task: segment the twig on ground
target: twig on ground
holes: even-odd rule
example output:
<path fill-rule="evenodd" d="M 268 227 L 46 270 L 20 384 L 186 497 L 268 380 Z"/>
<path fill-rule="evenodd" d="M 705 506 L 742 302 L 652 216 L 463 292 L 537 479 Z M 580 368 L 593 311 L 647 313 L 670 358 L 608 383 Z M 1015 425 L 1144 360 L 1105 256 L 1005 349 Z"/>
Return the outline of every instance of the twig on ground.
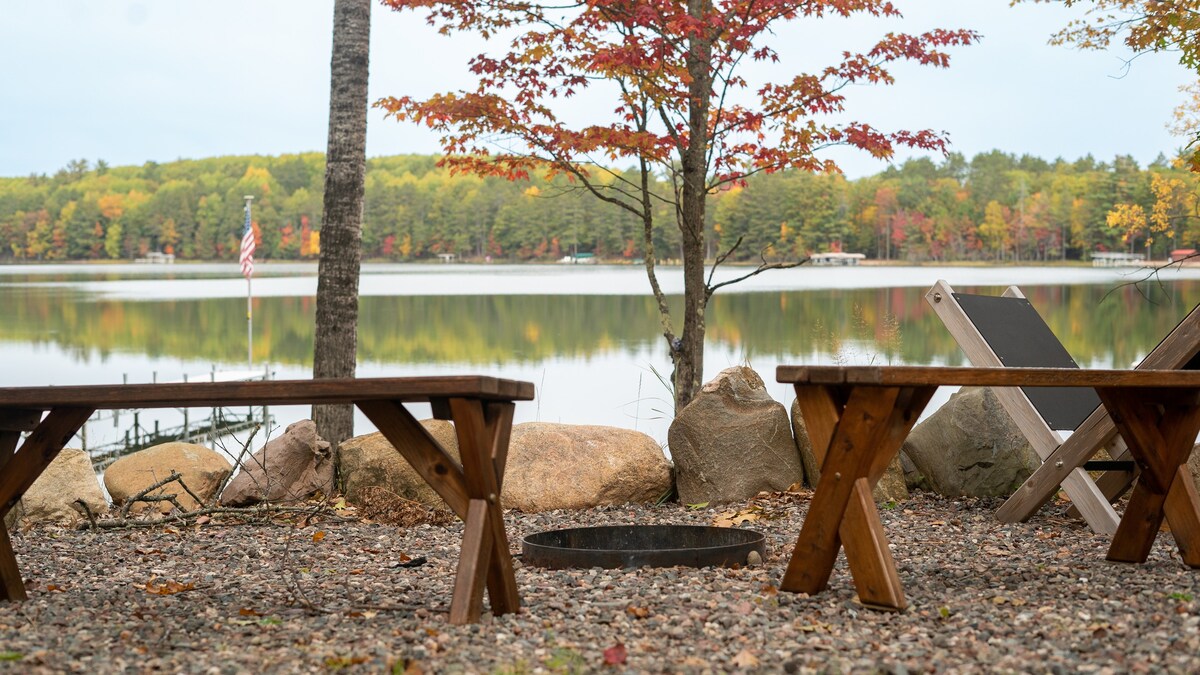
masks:
<path fill-rule="evenodd" d="M 248 507 L 211 507 L 149 519 L 132 519 L 123 516 L 115 519 L 96 520 L 94 524 L 81 523 L 78 529 L 90 529 L 151 528 L 163 525 L 192 521 L 204 516 L 223 515 L 232 516 L 248 520 L 263 519 L 267 516 L 278 514 L 304 514 L 311 519 L 314 509 L 307 507 L 295 507 L 259 504 Z M 357 518 L 345 518 L 329 513 L 322 516 L 329 522 L 356 522 Z"/>
<path fill-rule="evenodd" d="M 120 513 L 122 518 L 127 518 L 130 510 L 133 504 L 140 501 L 144 502 L 153 500 L 146 499 L 146 495 L 154 490 L 158 489 L 171 482 L 178 480 L 182 475 L 173 470 L 167 477 L 149 486 L 127 499 L 123 505 Z"/>
<path fill-rule="evenodd" d="M 261 425 L 255 425 L 247 438 L 233 464 L 234 469 L 220 484 L 216 492 L 218 496 L 222 493 L 228 484 L 232 479 L 235 472 L 239 469 L 244 469 L 243 461 L 251 446 L 253 439 L 261 428 Z"/>
<path fill-rule="evenodd" d="M 92 529 L 95 529 L 97 520 L 95 515 L 86 502 L 81 497 L 72 502 L 80 506 L 91 525 Z"/>
<path fill-rule="evenodd" d="M 205 506 L 205 502 L 188 487 L 181 476 L 176 480 L 180 486 L 196 503 L 198 508 L 202 508 Z M 218 496 L 220 495 L 219 489 L 215 494 Z M 180 507 L 180 511 L 185 510 Z"/>

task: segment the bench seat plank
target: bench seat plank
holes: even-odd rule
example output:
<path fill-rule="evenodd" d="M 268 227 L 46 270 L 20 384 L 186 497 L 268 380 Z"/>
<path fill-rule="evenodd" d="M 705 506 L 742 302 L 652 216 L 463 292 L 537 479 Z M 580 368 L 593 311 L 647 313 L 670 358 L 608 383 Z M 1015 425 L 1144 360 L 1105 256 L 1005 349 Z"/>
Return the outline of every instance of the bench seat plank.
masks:
<path fill-rule="evenodd" d="M 92 385 L 41 387 L 0 387 L 0 408 L 26 408 L 45 409 L 66 406 L 85 406 L 97 409 L 121 409 L 268 405 L 344 404 L 362 400 L 389 400 L 401 402 L 427 402 L 432 399 L 460 396 L 489 400 L 518 401 L 533 400 L 534 384 L 485 376 L 433 376 L 429 377 L 260 381 L 240 382 L 203 382 L 115 385 Z"/>

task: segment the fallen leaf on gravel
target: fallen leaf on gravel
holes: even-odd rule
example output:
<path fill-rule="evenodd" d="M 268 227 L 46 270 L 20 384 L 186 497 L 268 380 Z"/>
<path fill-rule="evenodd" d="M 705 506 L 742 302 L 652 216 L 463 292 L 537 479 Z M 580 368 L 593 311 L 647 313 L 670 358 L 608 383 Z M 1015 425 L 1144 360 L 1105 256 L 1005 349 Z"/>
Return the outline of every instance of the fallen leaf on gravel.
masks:
<path fill-rule="evenodd" d="M 201 516 L 196 519 L 195 524 L 198 525 L 203 525 L 211 522 L 211 517 L 206 515 L 205 516 Z"/>
<path fill-rule="evenodd" d="M 247 608 L 243 607 L 245 608 L 240 608 L 238 612 L 240 616 L 262 616 L 262 614 L 255 610 L 251 608 Z"/>
<path fill-rule="evenodd" d="M 717 527 L 733 527 L 743 523 L 756 521 L 762 518 L 762 509 L 756 506 L 752 506 L 738 511 L 728 511 L 717 514 L 713 520 L 713 525 Z"/>
<path fill-rule="evenodd" d="M 11 651 L 0 651 L 0 661 L 16 661 L 20 660 L 24 657 L 23 653 L 19 652 Z"/>
<path fill-rule="evenodd" d="M 647 618 L 650 613 L 649 609 L 646 607 L 640 607 L 630 606 L 626 608 L 626 612 L 635 618 L 642 619 Z"/>
<path fill-rule="evenodd" d="M 732 658 L 732 664 L 740 668 L 749 668 L 756 667 L 760 664 L 758 658 L 748 650 L 744 649 Z"/>
<path fill-rule="evenodd" d="M 326 531 L 316 531 L 312 536 L 313 542 L 319 542 L 324 539 L 326 535 Z"/>
<path fill-rule="evenodd" d="M 194 583 L 184 583 L 173 581 L 168 581 L 161 584 L 149 581 L 144 584 L 145 592 L 156 595 L 171 595 L 195 589 Z"/>
<path fill-rule="evenodd" d="M 710 665 L 709 662 L 697 657 L 689 656 L 683 660 L 682 665 L 693 667 L 705 667 Z"/>
<path fill-rule="evenodd" d="M 63 587 L 56 584 L 48 584 L 46 588 L 47 592 L 62 592 L 65 590 Z"/>
<path fill-rule="evenodd" d="M 605 665 L 620 665 L 626 663 L 627 653 L 626 648 L 621 642 L 604 650 L 603 655 Z"/>
<path fill-rule="evenodd" d="M 776 595 L 778 593 L 778 589 L 776 586 L 769 584 L 761 586 L 760 591 L 764 594 L 770 596 Z"/>

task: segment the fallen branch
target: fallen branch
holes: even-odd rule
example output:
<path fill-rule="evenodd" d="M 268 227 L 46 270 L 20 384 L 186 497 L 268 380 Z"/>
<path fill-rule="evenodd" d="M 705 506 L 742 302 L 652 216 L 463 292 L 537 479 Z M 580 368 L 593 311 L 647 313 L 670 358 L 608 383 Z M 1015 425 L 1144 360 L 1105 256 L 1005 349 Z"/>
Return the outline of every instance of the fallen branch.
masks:
<path fill-rule="evenodd" d="M 158 495 L 148 498 L 147 494 L 181 478 L 181 474 L 173 470 L 167 477 L 147 487 L 126 500 L 120 512 L 122 518 L 127 518 L 134 503 L 139 502 L 163 501 L 162 496 Z M 174 501 L 174 495 L 171 495 L 171 501 Z M 174 504 L 179 507 L 177 502 Z M 181 511 L 185 510 L 180 507 Z"/>
<path fill-rule="evenodd" d="M 88 523 L 81 523 L 77 529 L 150 528 L 192 521 L 204 516 L 231 516 L 247 520 L 262 519 L 268 516 L 280 514 L 304 514 L 311 518 L 315 511 L 310 507 L 279 506 L 268 504 L 259 504 L 247 507 L 210 507 L 149 519 L 128 518 L 124 513 L 120 518 L 101 520 L 94 520 Z M 329 513 L 321 513 L 322 517 L 331 522 L 356 522 L 357 518 L 346 518 Z"/>

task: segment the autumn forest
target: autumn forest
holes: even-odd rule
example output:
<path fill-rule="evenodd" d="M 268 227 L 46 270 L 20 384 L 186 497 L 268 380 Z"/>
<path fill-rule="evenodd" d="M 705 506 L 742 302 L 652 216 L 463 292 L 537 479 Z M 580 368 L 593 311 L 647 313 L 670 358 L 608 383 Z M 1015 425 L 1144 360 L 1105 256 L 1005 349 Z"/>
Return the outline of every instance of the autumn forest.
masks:
<path fill-rule="evenodd" d="M 740 240 L 731 260 L 796 260 L 812 252 L 835 250 L 865 253 L 869 258 L 911 261 L 1025 261 L 1085 260 L 1096 251 L 1132 251 L 1163 259 L 1171 248 L 1192 247 L 1200 240 L 1200 223 L 1194 218 L 1200 178 L 1163 157 L 1144 168 L 1128 157 L 1052 161 L 994 151 L 968 159 L 953 152 L 941 160 L 913 159 L 873 176 L 851 180 L 840 175 L 787 171 L 758 175 L 709 198 L 710 257 L 722 254 Z M 186 260 L 235 259 L 243 223 L 243 196 L 252 195 L 258 259 L 315 259 L 319 252 L 324 158 L 320 152 L 276 157 L 223 157 L 120 168 L 78 159 L 54 174 L 0 179 L 0 261 L 129 260 L 157 250 Z M 571 253 L 592 253 L 606 262 L 639 259 L 642 225 L 627 212 L 595 199 L 565 179 L 518 181 L 450 174 L 431 156 L 392 156 L 368 160 L 362 242 L 365 258 L 398 261 L 432 260 L 447 252 L 467 260 L 553 261 Z M 678 248 L 678 228 L 658 227 L 656 248 L 664 258 Z M 673 222 L 665 211 L 655 222 Z"/>

